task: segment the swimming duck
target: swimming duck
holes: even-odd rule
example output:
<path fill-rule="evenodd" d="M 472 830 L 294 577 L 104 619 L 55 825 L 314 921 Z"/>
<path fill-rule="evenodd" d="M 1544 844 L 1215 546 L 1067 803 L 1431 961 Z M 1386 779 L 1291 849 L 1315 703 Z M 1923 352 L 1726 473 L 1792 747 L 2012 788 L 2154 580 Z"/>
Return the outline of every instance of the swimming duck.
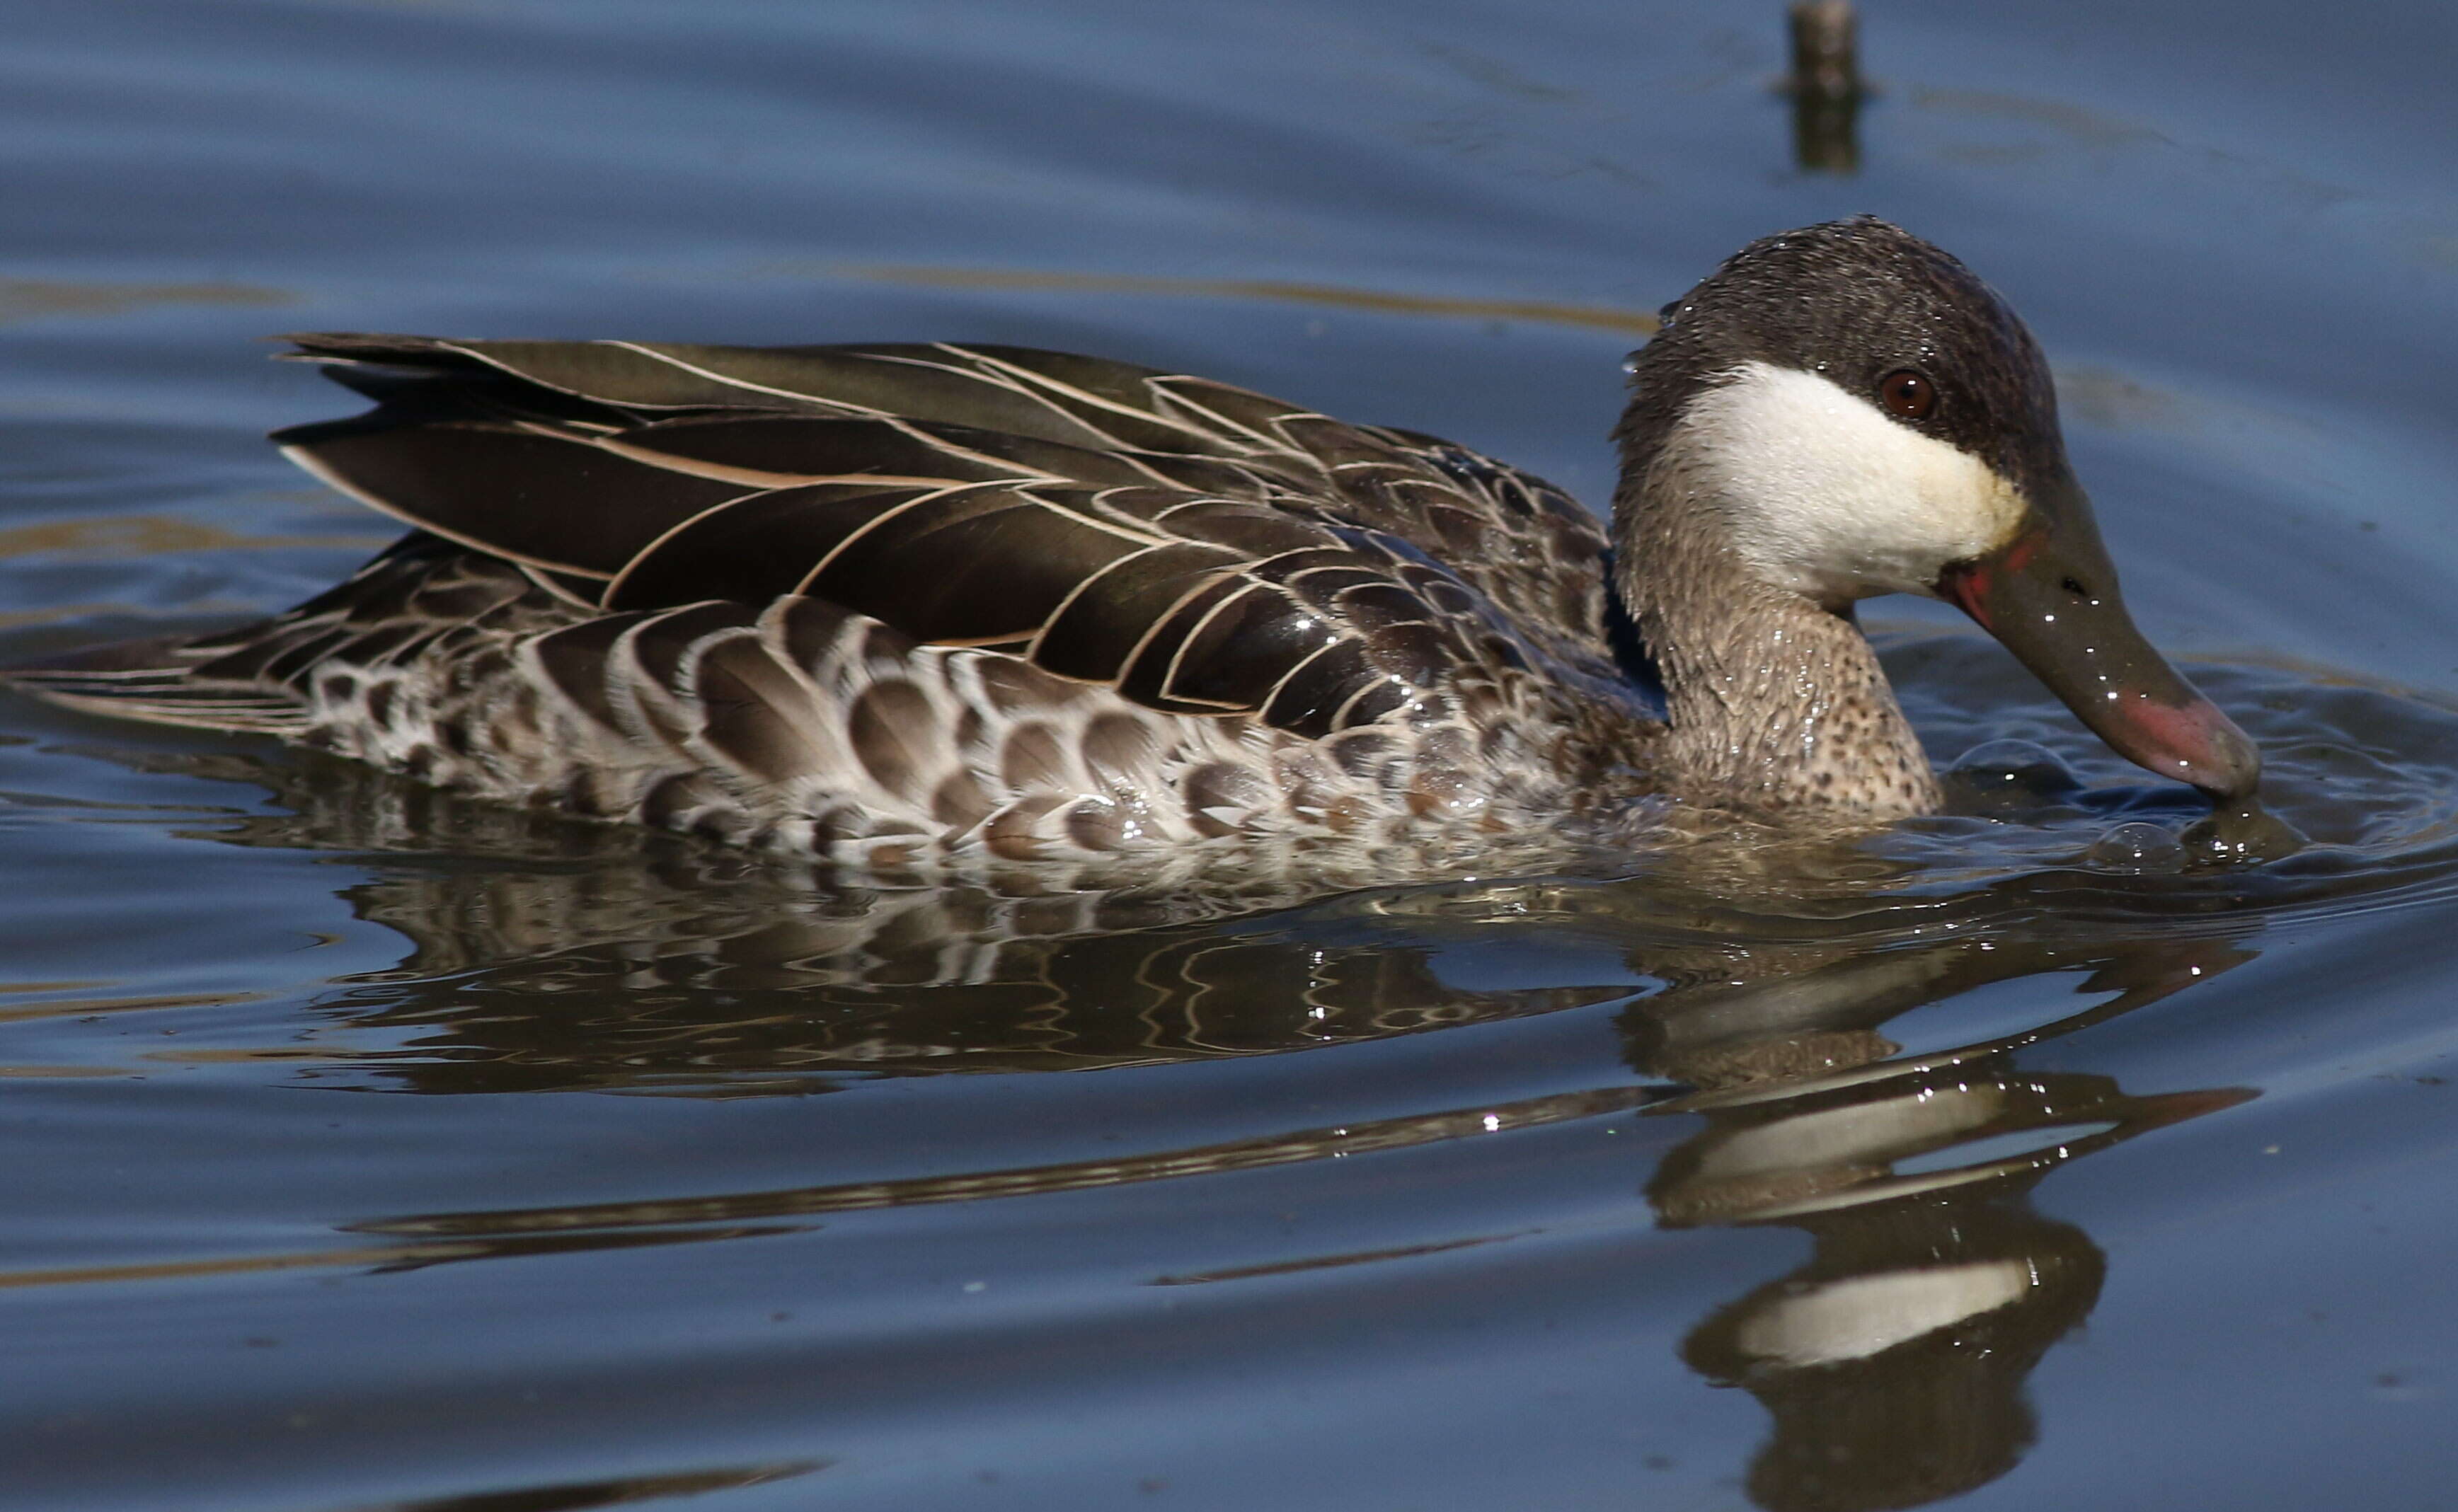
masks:
<path fill-rule="evenodd" d="M 7 674 L 19 688 L 70 706 L 321 746 L 470 794 L 702 834 L 787 854 L 893 867 L 934 858 L 1073 859 L 1263 839 L 1365 853 L 1413 834 L 1626 839 L 1659 821 L 1667 801 L 1785 821 L 1875 822 L 1934 810 L 1940 787 L 1853 614 L 1859 599 L 1901 591 L 1948 600 L 1998 638 L 2118 753 L 2228 801 L 2252 794 L 2259 752 L 2135 631 L 2061 441 L 2050 373 L 2019 318 L 1957 259 L 1866 216 L 1754 241 L 1664 311 L 1661 332 L 1632 359 L 1612 531 L 1558 487 L 1435 436 L 1344 422 L 1218 382 L 1055 352 L 954 343 L 765 348 L 309 334 L 289 353 L 379 402 L 369 414 L 275 436 L 308 472 L 416 528 L 342 585 L 275 618 L 219 634 L 115 644 Z"/>

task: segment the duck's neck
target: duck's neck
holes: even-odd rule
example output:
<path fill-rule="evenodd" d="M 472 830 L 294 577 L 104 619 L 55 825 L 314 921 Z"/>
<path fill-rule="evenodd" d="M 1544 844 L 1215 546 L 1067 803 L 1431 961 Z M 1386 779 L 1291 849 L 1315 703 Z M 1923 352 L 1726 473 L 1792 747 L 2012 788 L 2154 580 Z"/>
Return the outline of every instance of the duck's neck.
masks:
<path fill-rule="evenodd" d="M 1728 515 L 1696 470 L 1662 453 L 1632 460 L 1614 513 L 1615 563 L 1625 608 L 1662 677 L 1671 724 L 1664 756 L 1674 788 L 1685 798 L 1766 811 L 1822 810 L 1883 819 L 1935 811 L 1941 797 L 1928 761 L 1847 605 L 1837 612 L 1762 578 L 1729 546 Z"/>

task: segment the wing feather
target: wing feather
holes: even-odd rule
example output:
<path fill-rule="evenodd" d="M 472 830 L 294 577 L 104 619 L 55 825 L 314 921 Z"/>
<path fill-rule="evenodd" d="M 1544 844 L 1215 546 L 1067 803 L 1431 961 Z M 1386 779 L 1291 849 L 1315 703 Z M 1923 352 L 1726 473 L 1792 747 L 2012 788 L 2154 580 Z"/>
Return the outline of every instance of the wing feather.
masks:
<path fill-rule="evenodd" d="M 598 578 L 613 578 L 638 551 L 687 517 L 743 491 L 742 486 L 613 455 L 576 438 L 498 425 L 451 422 L 388 427 L 348 423 L 282 432 L 284 452 L 318 476 L 385 512 L 448 539 L 519 562 Z"/>
<path fill-rule="evenodd" d="M 1602 530 L 1584 509 L 1541 481 L 1429 436 L 1348 425 L 1246 389 L 1130 364 L 1019 348 L 955 344 L 741 348 L 643 342 L 457 342 L 410 337 L 320 335 L 297 338 L 301 352 L 383 402 L 368 417 L 283 433 L 293 456 L 350 492 L 445 539 L 521 564 L 560 592 L 586 594 L 630 628 L 550 635 L 539 652 L 558 683 L 582 663 L 627 664 L 656 682 L 657 648 L 699 621 L 657 616 L 715 600 L 747 612 L 794 593 L 877 620 L 919 643 L 1010 649 L 1046 673 L 1111 687 L 1144 707 L 1175 713 L 1244 714 L 1295 732 L 1320 735 L 1442 700 L 1450 687 L 1537 666 L 1609 692 L 1622 682 L 1604 631 Z M 736 714 L 749 770 L 781 759 L 788 737 Z M 757 691 L 769 673 L 744 660 L 728 687 Z"/>

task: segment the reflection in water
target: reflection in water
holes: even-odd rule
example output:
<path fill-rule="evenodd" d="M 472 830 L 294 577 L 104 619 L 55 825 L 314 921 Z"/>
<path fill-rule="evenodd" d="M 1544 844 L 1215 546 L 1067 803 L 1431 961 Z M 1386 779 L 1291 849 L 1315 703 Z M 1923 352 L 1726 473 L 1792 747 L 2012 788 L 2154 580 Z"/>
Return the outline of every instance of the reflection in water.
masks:
<path fill-rule="evenodd" d="M 879 282 L 961 289 L 1046 290 L 1284 302 L 1368 312 L 1488 321 L 1514 321 L 1652 336 L 1659 326 L 1656 316 L 1641 311 L 1545 300 L 1495 300 L 1428 296 L 1343 286 L 1260 280 L 1213 280 L 1040 270 L 954 267 L 906 264 L 828 264 L 807 269 L 799 264 L 781 264 L 761 271 L 789 276 L 806 271 Z"/>
<path fill-rule="evenodd" d="M 371 535 L 296 534 L 292 535 L 248 534 L 211 524 L 165 514 L 139 513 L 51 520 L 0 529 L 0 559 L 52 554 L 85 557 L 134 557 L 180 552 L 231 550 L 260 551 L 297 548 L 320 549 L 381 549 L 389 539 Z"/>
<path fill-rule="evenodd" d="M 0 325 L 51 317 L 108 317 L 164 304 L 270 307 L 296 302 L 296 297 L 282 290 L 228 282 L 135 283 L 132 282 L 49 280 L 0 277 Z"/>
<path fill-rule="evenodd" d="M 1115 1158 L 963 1173 L 734 1193 L 697 1198 L 407 1216 L 352 1225 L 353 1231 L 396 1235 L 469 1235 L 493 1240 L 506 1235 L 581 1230 L 610 1233 L 677 1223 L 730 1222 L 1044 1194 L 1258 1169 L 1424 1146 L 1629 1111 L 1652 1101 L 1644 1088 L 1608 1087 L 1406 1117 L 1297 1130 L 1256 1139 Z M 1243 1274 L 1268 1274 L 1467 1247 L 1489 1237 L 1251 1269 Z M 739 1232 L 700 1230 L 692 1237 L 727 1238 Z M 1217 1273 L 1204 1277 L 1156 1277 L 1161 1283 L 1224 1278 Z"/>
<path fill-rule="evenodd" d="M 2106 1262 L 2082 1230 L 2038 1216 L 2010 1199 L 1999 1205 L 1959 1201 L 1872 1212 L 1808 1224 L 1819 1245 L 1811 1262 L 1720 1310 L 1694 1331 L 1683 1348 L 1685 1361 L 1710 1380 L 1745 1386 L 1773 1416 L 1773 1432 L 1751 1466 L 1746 1484 L 1753 1502 L 1775 1512 L 1823 1512 L 1918 1506 L 1975 1488 L 2006 1474 L 2033 1441 L 2035 1427 L 2022 1391 L 2027 1376 L 2052 1343 L 2084 1318 L 2097 1299 Z"/>
<path fill-rule="evenodd" d="M 2134 1095 L 2102 1075 L 2024 1070 L 2021 1049 L 2140 1007 L 2252 958 L 2239 944 L 2190 934 L 2072 944 L 2022 941 L 2010 927 L 1990 940 L 1734 942 L 1718 915 L 1689 935 L 1634 909 L 1630 965 L 1661 986 L 1473 992 L 1448 985 L 1422 955 L 1380 942 L 1328 949 L 1323 929 L 1233 935 L 1202 925 L 1040 941 L 996 959 L 1029 975 L 914 990 L 823 980 L 796 992 L 803 1006 L 730 1020 L 656 1016 L 665 1067 L 754 1046 L 767 1061 L 907 1070 L 1106 1065 L 1282 1049 L 1621 999 L 1620 1037 L 1639 1083 L 1097 1160 L 645 1202 L 411 1215 L 353 1226 L 362 1234 L 491 1251 L 552 1232 L 572 1244 L 732 1238 L 809 1215 L 1077 1191 L 1356 1155 L 1639 1110 L 1698 1117 L 1703 1127 L 1662 1160 L 1646 1191 L 1664 1225 L 1784 1224 L 1813 1236 L 1810 1261 L 1722 1306 L 1689 1336 L 1683 1357 L 1706 1378 L 1747 1388 L 1774 1416 L 1774 1433 L 1750 1473 L 1751 1496 L 1771 1509 L 1914 1506 L 2003 1476 L 2035 1433 L 2022 1392 L 2030 1368 L 2093 1306 L 2105 1259 L 2085 1232 L 2030 1211 L 2029 1190 L 2062 1163 L 2252 1095 L 2233 1088 Z M 2114 995 L 2062 1021 L 1952 1048 L 1904 1057 L 1878 1030 L 1889 1018 L 1991 984 L 2047 974 L 2074 975 L 2078 993 Z M 1181 1286 L 1386 1260 L 1508 1240 L 1503 1233 L 1152 1280 Z M 552 1041 L 532 1017 L 523 1053 L 535 1079 L 556 1056 L 590 1066 L 581 1081 L 604 1086 L 612 1068 L 574 1049 L 612 1026 L 565 1026 Z M 501 1073 L 450 1060 L 389 1072 L 423 1091 L 494 1086 Z M 1456 919 L 1469 893 L 1415 891 L 1349 907 L 1352 917 L 1403 915 L 1419 906 Z M 472 1005 L 463 978 L 461 1044 L 503 1037 L 505 1020 Z M 1515 909 L 1543 895 L 1540 885 L 1509 890 Z M 716 958 L 698 954 L 683 976 L 711 971 Z"/>
<path fill-rule="evenodd" d="M 108 1285 L 265 1274 L 273 1272 L 360 1267 L 382 1273 L 405 1272 L 451 1262 L 702 1242 L 795 1232 L 791 1226 L 735 1226 L 723 1228 L 665 1228 L 645 1233 L 573 1235 L 493 1232 L 482 1239 L 423 1241 L 385 1246 L 224 1256 L 201 1259 L 21 1269 L 0 1272 L 0 1290 L 72 1285 Z"/>
<path fill-rule="evenodd" d="M 1446 942 L 1364 907 L 1333 942 L 1265 913 L 1363 885 L 1365 877 L 1294 872 L 1201 882 L 1082 887 L 1020 865 L 992 876 L 928 885 L 844 880 L 675 838 L 468 802 L 348 762 L 285 756 L 175 758 L 179 769 L 272 785 L 293 812 L 238 819 L 204 834 L 222 842 L 358 852 L 379 875 L 343 892 L 359 916 L 402 933 L 414 946 L 399 968 L 348 978 L 328 1008 L 344 1031 L 385 1030 L 387 1049 L 323 1056 L 412 1090 L 452 1093 L 590 1088 L 731 1096 L 825 1090 L 843 1075 L 1080 1069 L 1251 1054 L 1360 1041 L 1623 999 L 1628 981 L 1484 992 L 1445 983 L 1429 963 Z M 306 1063 L 301 1045 L 289 1043 L 206 1053 Z"/>
<path fill-rule="evenodd" d="M 351 1512 L 582 1512 L 586 1509 L 635 1504 L 772 1483 L 824 1469 L 829 1460 L 790 1460 L 739 1468 L 616 1478 L 385 1503 L 380 1506 L 357 1508 Z"/>
<path fill-rule="evenodd" d="M 1718 1310 L 1689 1335 L 1683 1357 L 1706 1378 L 1746 1388 L 1774 1417 L 1773 1432 L 1748 1475 L 1752 1500 L 1778 1512 L 1914 1507 L 1985 1484 L 2011 1469 L 2036 1431 L 2022 1391 L 2030 1370 L 2097 1301 L 2106 1259 L 2082 1230 L 2031 1212 L 2027 1194 L 2053 1168 L 2154 1129 L 2238 1104 L 2254 1094 L 2237 1088 L 2132 1096 L 2104 1075 L 2022 1071 L 2013 1049 L 2135 1009 L 2251 958 L 2224 942 L 2157 939 L 2085 948 L 1945 946 L 1894 965 L 1867 957 L 1764 986 L 1737 983 L 1670 1017 L 1655 999 L 1632 1010 L 1630 1043 L 1644 1067 L 1698 1081 L 1703 1090 L 1655 1109 L 1700 1112 L 1706 1127 L 1661 1161 L 1648 1194 L 1666 1225 L 1780 1224 L 1807 1232 L 1816 1247 L 1808 1262 Z M 2117 997 L 2073 1018 L 2005 1040 L 1896 1062 L 1873 1025 L 1917 1003 L 2014 976 L 2086 968 L 2080 991 L 2117 990 Z"/>
<path fill-rule="evenodd" d="M 382 1247 L 245 1263 L 414 1266 L 539 1253 L 808 1233 L 814 1215 L 1025 1197 L 1306 1163 L 1635 1113 L 1698 1119 L 1644 1189 L 1661 1225 L 1781 1225 L 1812 1237 L 1807 1262 L 1724 1303 L 1691 1331 L 1682 1357 L 1704 1378 L 1747 1389 L 1774 1418 L 1746 1484 L 1760 1505 L 1784 1510 L 1917 1506 L 2004 1476 L 2033 1440 L 2027 1374 L 2095 1304 L 2106 1259 L 2086 1232 L 2031 1211 L 2030 1189 L 2065 1162 L 2253 1095 L 2233 1089 L 2129 1093 L 2106 1076 L 2024 1067 L 2026 1048 L 2124 1015 L 2251 960 L 2240 879 L 2121 876 L 2030 868 L 1940 888 L 1937 869 L 1850 845 L 1698 846 L 1647 859 L 1645 876 L 1393 887 L 1305 902 L 1301 880 L 1218 889 L 1033 890 L 1026 877 L 939 886 L 851 885 L 676 839 L 465 803 L 351 764 L 225 757 L 223 775 L 273 784 L 294 813 L 237 819 L 212 836 L 228 843 L 350 849 L 374 875 L 346 892 L 357 910 L 415 942 L 401 967 L 353 979 L 323 1007 L 342 1041 L 381 1029 L 390 1050 L 330 1053 L 319 1072 L 422 1093 L 586 1088 L 733 1097 L 823 1090 L 848 1076 L 1090 1068 L 1285 1051 L 1594 1005 L 1608 1008 L 1632 1081 L 1084 1160 L 1013 1163 L 885 1179 L 578 1205 L 392 1215 L 348 1226 Z M 1895 1019 L 2002 984 L 2054 977 L 2098 1001 L 2073 1014 L 1955 1046 L 1907 1053 L 1882 1031 Z M 1471 986 L 1446 976 L 1447 950 L 1530 931 L 1608 944 L 1624 968 L 1591 985 Z M 1208 1285 L 1509 1245 L 1525 1231 L 1435 1233 L 1417 1243 L 1144 1278 L 1150 1285 Z"/>

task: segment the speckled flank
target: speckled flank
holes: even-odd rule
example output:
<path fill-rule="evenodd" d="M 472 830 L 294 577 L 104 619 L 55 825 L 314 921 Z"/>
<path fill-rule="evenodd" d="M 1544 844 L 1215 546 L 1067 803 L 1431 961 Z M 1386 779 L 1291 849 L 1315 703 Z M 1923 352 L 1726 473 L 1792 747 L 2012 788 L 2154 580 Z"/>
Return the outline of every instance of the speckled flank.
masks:
<path fill-rule="evenodd" d="M 963 411 L 933 381 L 1033 436 L 908 418 L 692 407 L 618 427 L 542 387 L 505 400 L 453 368 L 451 353 L 404 341 L 379 355 L 435 362 L 442 394 L 285 439 L 321 475 L 426 528 L 337 590 L 276 621 L 185 645 L 114 647 L 24 677 L 48 696 L 129 715 L 268 730 L 462 791 L 887 869 L 952 858 L 1066 862 L 1146 849 L 1333 847 L 1364 862 L 1573 823 L 1626 830 L 1647 785 L 1602 753 L 1639 754 L 1662 734 L 1603 642 L 1603 536 L 1587 511 L 1541 482 L 1445 443 L 1344 425 L 1241 391 L 1088 360 L 940 348 L 803 357 L 793 377 L 899 385 L 913 406 Z M 490 355 L 614 386 L 779 362 L 774 354 L 484 348 Z M 1092 449 L 1084 411 L 1156 449 Z M 503 522 L 469 480 L 528 498 L 528 518 Z M 1029 361 L 1066 375 L 1028 395 Z"/>

